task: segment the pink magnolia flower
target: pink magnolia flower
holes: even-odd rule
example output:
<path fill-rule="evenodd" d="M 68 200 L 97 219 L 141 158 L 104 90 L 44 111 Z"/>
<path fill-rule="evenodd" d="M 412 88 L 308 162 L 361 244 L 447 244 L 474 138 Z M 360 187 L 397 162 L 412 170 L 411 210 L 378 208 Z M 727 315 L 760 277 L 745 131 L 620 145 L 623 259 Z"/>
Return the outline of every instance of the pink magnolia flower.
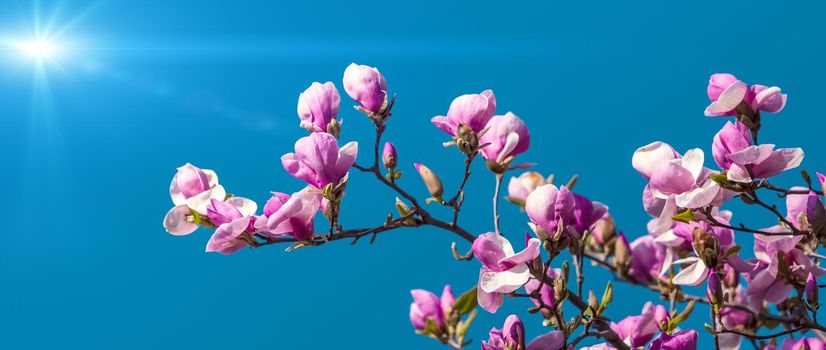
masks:
<path fill-rule="evenodd" d="M 596 222 L 604 217 L 608 212 L 608 207 L 600 202 L 592 201 L 584 196 L 574 193 L 574 200 L 575 204 L 573 212 L 573 221 L 571 223 L 576 231 L 581 233 L 587 230 L 591 230 Z"/>
<path fill-rule="evenodd" d="M 223 254 L 231 254 L 240 250 L 247 245 L 246 241 L 239 239 L 244 232 L 249 232 L 252 217 L 248 216 L 245 216 L 223 224 L 218 227 L 207 244 L 206 248 L 206 252 L 217 252 Z"/>
<path fill-rule="evenodd" d="M 525 330 L 522 322 L 517 315 L 509 315 L 506 319 L 502 329 L 492 328 L 489 333 L 489 340 L 486 342 L 483 341 L 481 346 L 482 350 L 502 350 L 523 348 L 525 343 Z"/>
<path fill-rule="evenodd" d="M 697 350 L 698 335 L 696 331 L 692 330 L 683 330 L 670 335 L 669 334 L 661 333 L 659 337 L 653 341 L 649 349 L 650 350 Z"/>
<path fill-rule="evenodd" d="M 650 179 L 655 167 L 660 163 L 670 161 L 681 158 L 680 154 L 675 151 L 670 145 L 660 141 L 656 141 L 639 148 L 635 151 L 632 157 L 632 167 L 647 179 Z"/>
<path fill-rule="evenodd" d="M 511 177 L 508 186 L 508 199 L 513 202 L 521 202 L 523 206 L 529 194 L 535 190 L 539 186 L 545 184 L 545 179 L 539 172 L 529 172 L 521 173 L 518 177 Z"/>
<path fill-rule="evenodd" d="M 285 193 L 277 192 L 272 192 L 272 196 L 266 203 L 263 209 L 263 213 L 266 218 L 270 216 L 275 212 L 285 203 L 290 199 L 290 195 Z"/>
<path fill-rule="evenodd" d="M 628 273 L 637 280 L 644 283 L 649 283 L 661 278 L 661 271 L 671 265 L 671 257 L 666 250 L 666 246 L 655 242 L 654 237 L 650 235 L 646 235 L 638 238 L 630 244 L 631 253 L 632 257 L 631 262 L 631 266 Z"/>
<path fill-rule="evenodd" d="M 494 314 L 503 302 L 503 294 L 515 291 L 529 281 L 531 275 L 527 263 L 539 256 L 541 241 L 535 238 L 529 239 L 526 248 L 518 253 L 514 252 L 513 247 L 507 239 L 497 233 L 489 232 L 476 238 L 472 246 L 472 250 L 476 258 L 483 266 L 480 270 L 477 297 L 480 307 Z"/>
<path fill-rule="evenodd" d="M 647 302 L 644 306 L 641 314 L 636 316 L 629 316 L 617 323 L 612 323 L 610 327 L 629 347 L 634 348 L 642 347 L 649 342 L 657 331 L 658 327 L 655 321 L 655 313 L 667 313 L 663 306 Z"/>
<path fill-rule="evenodd" d="M 222 254 L 230 254 L 236 252 L 246 246 L 248 242 L 238 238 L 245 232 L 251 233 L 255 232 L 255 224 L 256 218 L 254 215 L 257 210 L 257 204 L 249 199 L 238 197 L 233 197 L 223 201 L 212 199 L 210 205 L 207 210 L 207 214 L 211 222 L 218 227 L 211 237 L 206 248 L 206 252 L 218 252 Z"/>
<path fill-rule="evenodd" d="M 437 128 L 455 137 L 459 124 L 465 125 L 477 133 L 483 130 L 486 125 L 493 115 L 496 107 L 496 101 L 494 93 L 490 90 L 486 90 L 479 94 L 468 94 L 460 96 L 453 100 L 448 111 L 447 116 L 437 116 L 432 118 L 431 121 Z"/>
<path fill-rule="evenodd" d="M 527 197 L 526 202 L 525 209 L 531 221 L 530 225 L 535 232 L 541 229 L 550 234 L 555 234 L 561 221 L 565 226 L 574 224 L 574 212 L 576 205 L 576 201 L 574 195 L 564 186 L 558 188 L 552 184 L 547 184 L 538 187 Z"/>
<path fill-rule="evenodd" d="M 785 264 L 788 265 L 792 276 L 801 281 L 805 281 L 809 273 L 819 276 L 824 274 L 825 270 L 813 264 L 812 260 L 802 251 L 795 246 L 802 240 L 802 236 L 786 235 L 754 235 L 754 253 L 756 258 L 752 261 L 756 266 L 746 277 L 748 284 L 747 292 L 752 309 L 759 310 L 763 301 L 773 304 L 782 303 L 788 296 L 793 288 L 779 272 L 778 253 L 782 253 L 785 258 Z M 777 226 L 762 230 L 769 232 L 777 233 L 788 232 L 788 229 Z"/>
<path fill-rule="evenodd" d="M 786 338 L 783 342 L 781 346 L 781 350 L 822 350 L 826 349 L 826 344 L 818 338 L 804 338 L 799 340 L 791 338 Z"/>
<path fill-rule="evenodd" d="M 736 114 L 735 109 L 742 101 L 750 106 L 753 111 L 764 111 L 770 113 L 776 113 L 782 110 L 785 105 L 787 97 L 778 87 L 768 87 L 757 84 L 749 86 L 732 75 L 725 73 L 718 73 L 711 76 L 708 87 L 708 97 L 712 101 L 705 111 L 705 116 L 731 116 Z"/>
<path fill-rule="evenodd" d="M 271 199 L 272 203 L 270 215 L 262 219 L 256 221 L 256 230 L 271 237 L 291 236 L 299 240 L 307 240 L 311 239 L 314 232 L 314 218 L 320 207 L 321 195 L 318 190 L 309 186 L 296 193 L 292 194 L 288 200 L 281 202 L 284 199 L 280 196 L 274 200 Z"/>
<path fill-rule="evenodd" d="M 726 257 L 725 254 L 728 249 L 734 246 L 733 237 L 733 232 L 727 229 L 716 227 L 710 227 L 706 222 L 692 222 L 688 224 L 679 225 L 686 230 L 700 229 L 712 234 L 719 245 L 718 257 L 719 261 L 725 261 L 733 266 L 737 270 L 749 270 L 752 266 L 743 261 L 736 255 Z M 699 256 L 702 253 L 695 250 L 696 256 L 691 256 L 675 261 L 673 265 L 684 265 L 676 275 L 672 278 L 672 282 L 677 285 L 686 285 L 697 286 L 703 283 L 708 278 L 709 274 L 715 266 L 708 266 Z M 675 229 L 670 231 L 679 240 L 680 238 L 678 233 L 674 233 Z M 729 221 L 720 221 L 726 223 Z"/>
<path fill-rule="evenodd" d="M 565 344 L 565 337 L 562 331 L 555 330 L 537 337 L 532 340 L 527 346 L 527 350 L 564 350 L 563 348 Z"/>
<path fill-rule="evenodd" d="M 801 219 L 806 219 L 809 223 L 814 216 L 814 212 L 820 197 L 817 193 L 810 190 L 808 194 L 791 194 L 786 196 L 786 204 L 787 212 L 786 219 L 793 224 L 796 228 L 805 230 L 809 228 L 800 227 Z M 797 186 L 790 189 L 795 190 L 805 190 L 808 188 Z"/>
<path fill-rule="evenodd" d="M 281 157 L 283 167 L 289 174 L 317 188 L 321 189 L 330 184 L 337 185 L 342 178 L 346 175 L 349 169 L 355 162 L 358 150 L 358 142 L 349 142 L 339 149 L 337 139 L 328 133 L 319 132 L 300 138 L 295 144 L 295 153 L 288 153 Z"/>
<path fill-rule="evenodd" d="M 224 200 L 226 193 L 223 186 L 219 185 L 217 175 L 214 171 L 207 169 L 201 169 L 188 163 L 178 169 L 176 174 L 173 178 L 169 190 L 170 196 L 175 206 L 166 214 L 163 224 L 166 230 L 173 235 L 184 235 L 193 233 L 199 225 L 188 219 L 194 212 L 200 215 L 207 215 L 207 207 L 212 199 Z"/>
<path fill-rule="evenodd" d="M 720 168 L 726 170 L 730 168 L 733 163 L 726 157 L 731 154 L 742 151 L 753 145 L 751 131 L 745 125 L 738 120 L 733 123 L 727 122 L 714 137 L 712 145 L 712 152 L 714 160 Z"/>
<path fill-rule="evenodd" d="M 479 140 L 479 145 L 487 145 L 480 150 L 481 156 L 487 160 L 502 163 L 506 158 L 523 153 L 528 150 L 530 143 L 530 135 L 527 127 L 521 119 L 511 112 L 507 112 L 504 116 L 495 116 L 489 120 L 485 126 L 488 130 Z"/>
<path fill-rule="evenodd" d="M 726 155 L 726 158 L 732 163 L 728 169 L 727 174 L 727 178 L 732 181 L 739 182 L 750 182 L 755 178 L 766 178 L 777 175 L 785 171 L 799 166 L 803 159 L 804 153 L 801 148 L 785 148 L 774 150 L 775 145 L 769 144 L 763 144 L 759 145 L 752 145 L 740 151 Z"/>
<path fill-rule="evenodd" d="M 300 120 L 300 126 L 311 132 L 326 132 L 328 124 L 335 119 L 338 113 L 340 104 L 340 96 L 338 91 L 332 82 L 327 82 L 323 84 L 315 82 L 303 92 L 299 96 L 297 110 Z"/>
<path fill-rule="evenodd" d="M 413 301 L 410 306 L 410 320 L 416 330 L 425 330 L 428 320 L 435 323 L 441 329 L 446 328 L 445 320 L 450 316 L 455 298 L 451 286 L 446 284 L 440 298 L 430 291 L 419 289 L 411 290 Z"/>
<path fill-rule="evenodd" d="M 364 65 L 359 65 L 355 63 L 351 63 L 345 70 L 343 78 L 343 86 L 348 95 L 365 109 L 374 112 L 379 112 L 385 101 L 387 94 L 387 84 L 384 78 L 376 68 Z"/>

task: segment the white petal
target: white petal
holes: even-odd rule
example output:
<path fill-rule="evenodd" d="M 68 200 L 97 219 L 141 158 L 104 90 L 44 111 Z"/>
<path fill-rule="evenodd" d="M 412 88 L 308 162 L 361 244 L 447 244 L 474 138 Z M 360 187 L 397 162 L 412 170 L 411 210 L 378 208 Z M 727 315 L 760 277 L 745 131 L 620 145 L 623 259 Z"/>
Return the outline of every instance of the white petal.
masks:
<path fill-rule="evenodd" d="M 682 160 L 681 165 L 691 173 L 694 180 L 697 182 L 703 169 L 704 159 L 704 154 L 702 150 L 698 148 L 696 148 L 687 151 L 684 155 Z"/>
<path fill-rule="evenodd" d="M 669 247 L 670 248 L 666 248 L 666 251 L 663 263 L 660 271 L 659 276 L 665 276 L 666 274 L 670 269 L 673 263 L 674 254 L 673 249 Z"/>
<path fill-rule="evenodd" d="M 696 286 L 704 282 L 708 274 L 708 270 L 704 263 L 697 258 L 689 258 L 680 260 L 674 262 L 674 264 L 688 263 L 691 260 L 695 260 L 692 264 L 683 268 L 673 277 L 672 282 L 678 285 L 687 285 Z"/>
<path fill-rule="evenodd" d="M 507 271 L 499 272 L 486 272 L 480 275 L 479 288 L 488 293 L 498 292 L 499 293 L 509 293 L 514 291 L 523 286 L 530 279 L 530 273 L 526 264 L 520 264 Z"/>
<path fill-rule="evenodd" d="M 225 201 L 236 207 L 243 216 L 250 216 L 254 215 L 257 210 L 257 204 L 253 201 L 249 199 L 241 197 L 233 197 Z"/>
<path fill-rule="evenodd" d="M 661 141 L 657 141 L 639 148 L 634 153 L 632 159 L 632 166 L 646 178 L 650 178 L 651 173 L 659 162 L 664 161 L 668 161 L 677 158 L 673 148 L 669 145 Z"/>
<path fill-rule="evenodd" d="M 661 233 L 666 231 L 670 229 L 673 225 L 673 221 L 672 217 L 676 214 L 677 208 L 674 196 L 669 196 L 667 200 L 659 217 L 654 220 L 656 220 L 652 228 L 652 233 Z"/>
<path fill-rule="evenodd" d="M 173 178 L 170 185 L 169 193 L 174 205 L 177 206 L 184 204 L 186 200 L 180 189 L 177 184 L 177 173 Z"/>
<path fill-rule="evenodd" d="M 218 185 L 210 189 L 192 197 L 186 199 L 186 204 L 188 207 L 202 215 L 207 215 L 207 208 L 209 205 L 211 199 L 224 200 L 226 196 L 226 193 L 222 185 Z"/>
<path fill-rule="evenodd" d="M 202 169 L 203 172 L 207 175 L 209 184 L 209 187 L 213 187 L 218 185 L 218 177 L 216 172 L 212 170 L 208 169 Z"/>
<path fill-rule="evenodd" d="M 717 101 L 711 103 L 706 110 L 706 115 L 724 113 L 735 109 L 743 100 L 748 89 L 747 85 L 741 81 L 737 81 L 734 83 L 721 93 Z"/>
<path fill-rule="evenodd" d="M 197 224 L 187 221 L 186 216 L 192 213 L 186 205 L 179 205 L 172 208 L 165 216 L 163 224 L 165 229 L 172 235 L 186 235 L 192 233 L 199 227 Z"/>
<path fill-rule="evenodd" d="M 752 181 L 752 179 L 748 172 L 746 168 L 737 164 L 732 164 L 728 170 L 726 174 L 727 174 L 727 180 L 731 181 L 743 183 L 747 183 Z"/>
<path fill-rule="evenodd" d="M 715 182 L 711 180 L 707 180 L 702 187 L 696 188 L 688 192 L 680 194 L 676 196 L 676 204 L 680 207 L 693 209 L 703 207 L 711 203 L 716 198 L 719 193 L 720 189 L 719 185 Z"/>
<path fill-rule="evenodd" d="M 662 244 L 668 247 L 676 247 L 682 245 L 686 240 L 674 234 L 673 230 L 668 230 L 659 235 L 660 236 L 655 237 L 654 242 Z"/>
<path fill-rule="evenodd" d="M 512 132 L 507 135 L 506 142 L 497 157 L 496 161 L 501 163 L 513 150 L 518 144 L 519 140 L 519 136 L 516 132 Z"/>

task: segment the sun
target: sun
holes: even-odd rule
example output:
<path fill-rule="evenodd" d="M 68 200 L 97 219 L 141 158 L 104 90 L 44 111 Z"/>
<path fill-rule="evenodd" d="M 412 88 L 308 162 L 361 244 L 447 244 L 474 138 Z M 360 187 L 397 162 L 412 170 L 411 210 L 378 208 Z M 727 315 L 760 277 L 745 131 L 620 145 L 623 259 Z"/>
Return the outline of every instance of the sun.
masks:
<path fill-rule="evenodd" d="M 21 53 L 30 58 L 38 60 L 52 59 L 57 52 L 58 47 L 51 41 L 40 39 L 35 39 L 35 40 L 24 42 L 18 45 Z"/>

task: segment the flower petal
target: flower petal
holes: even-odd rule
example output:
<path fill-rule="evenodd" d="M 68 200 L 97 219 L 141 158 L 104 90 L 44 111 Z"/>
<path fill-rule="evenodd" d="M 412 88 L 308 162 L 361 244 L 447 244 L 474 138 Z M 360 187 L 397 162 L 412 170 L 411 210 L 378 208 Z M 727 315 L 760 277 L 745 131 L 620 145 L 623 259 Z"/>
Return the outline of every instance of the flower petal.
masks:
<path fill-rule="evenodd" d="M 185 205 L 178 205 L 169 210 L 164 219 L 163 224 L 165 229 L 172 235 L 186 235 L 195 231 L 200 226 L 186 220 L 186 216 L 191 214 L 190 208 Z"/>
<path fill-rule="evenodd" d="M 675 261 L 674 264 L 691 263 L 691 265 L 683 268 L 673 277 L 672 282 L 678 285 L 687 285 L 696 286 L 704 282 L 708 274 L 708 269 L 702 261 L 695 257 Z"/>

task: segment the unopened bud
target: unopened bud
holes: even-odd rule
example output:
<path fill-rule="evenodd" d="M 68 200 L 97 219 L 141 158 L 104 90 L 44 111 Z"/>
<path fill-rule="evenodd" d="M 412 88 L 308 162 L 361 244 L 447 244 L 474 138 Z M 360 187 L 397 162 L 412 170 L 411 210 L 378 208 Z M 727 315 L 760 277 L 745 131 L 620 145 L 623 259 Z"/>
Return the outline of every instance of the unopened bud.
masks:
<path fill-rule="evenodd" d="M 336 138 L 339 138 L 341 131 L 341 123 L 335 119 L 332 119 L 328 124 L 326 128 L 327 133 L 328 133 Z"/>
<path fill-rule="evenodd" d="M 707 288 L 706 292 L 709 302 L 714 305 L 719 305 L 723 300 L 723 295 L 720 280 L 716 271 L 712 269 L 708 277 L 707 284 Z"/>
<path fill-rule="evenodd" d="M 384 145 L 382 156 L 383 165 L 388 169 L 394 169 L 397 164 L 397 153 L 395 148 L 393 144 L 388 141 Z"/>
<path fill-rule="evenodd" d="M 437 175 L 424 165 L 420 163 L 414 163 L 415 168 L 419 173 L 425 184 L 431 196 L 437 200 L 441 199 L 444 193 L 444 189 L 442 183 Z"/>
<path fill-rule="evenodd" d="M 819 305 L 819 300 L 818 302 L 819 295 L 819 291 L 815 276 L 810 272 L 807 277 L 805 288 L 805 293 L 806 299 L 809 304 L 812 308 L 817 309 Z"/>
<path fill-rule="evenodd" d="M 719 244 L 715 236 L 702 228 L 696 227 L 693 231 L 693 243 L 695 251 L 707 267 L 716 268 L 719 254 Z"/>
<path fill-rule="evenodd" d="M 464 124 L 459 124 L 456 134 L 455 139 L 456 144 L 459 149 L 464 153 L 469 155 L 475 153 L 479 146 L 479 138 L 473 129 L 468 126 Z"/>
<path fill-rule="evenodd" d="M 656 305 L 654 312 L 654 319 L 657 326 L 663 333 L 668 333 L 668 326 L 670 322 L 670 317 L 667 310 L 661 305 Z"/>
<path fill-rule="evenodd" d="M 619 232 L 618 238 L 615 242 L 614 251 L 614 264 L 618 271 L 621 275 L 625 276 L 630 268 L 632 259 L 630 246 L 624 234 Z"/>
<path fill-rule="evenodd" d="M 592 234 L 595 241 L 600 245 L 604 244 L 608 242 L 613 238 L 616 233 L 616 225 L 614 219 L 610 216 L 605 216 L 597 221 L 592 231 Z"/>

